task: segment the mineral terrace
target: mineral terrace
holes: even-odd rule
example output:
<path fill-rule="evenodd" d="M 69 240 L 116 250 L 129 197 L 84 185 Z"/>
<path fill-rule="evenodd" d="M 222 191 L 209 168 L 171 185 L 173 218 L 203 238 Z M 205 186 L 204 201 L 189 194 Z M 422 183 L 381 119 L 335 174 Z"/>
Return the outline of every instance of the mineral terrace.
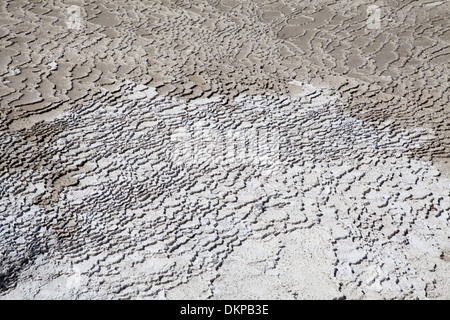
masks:
<path fill-rule="evenodd" d="M 182 1 L 178 0 L 0 0 L 0 299 L 450 299 L 450 1 L 370 0 L 239 0 Z"/>

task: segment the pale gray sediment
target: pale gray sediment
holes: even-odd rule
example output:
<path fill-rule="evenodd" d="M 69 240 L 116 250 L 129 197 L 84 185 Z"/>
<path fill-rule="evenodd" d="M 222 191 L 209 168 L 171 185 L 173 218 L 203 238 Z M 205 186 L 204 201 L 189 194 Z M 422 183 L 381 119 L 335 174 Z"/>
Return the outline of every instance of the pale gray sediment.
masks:
<path fill-rule="evenodd" d="M 43 1 L 37 3 L 17 0 L 1 2 L 0 45 L 0 299 L 115 299 L 122 298 L 179 299 L 409 299 L 450 299 L 450 275 L 449 66 L 449 1 L 286 1 L 282 2 L 260 1 L 152 1 L 153 6 L 141 1 Z M 367 6 L 381 8 L 381 26 L 377 29 L 367 28 Z"/>

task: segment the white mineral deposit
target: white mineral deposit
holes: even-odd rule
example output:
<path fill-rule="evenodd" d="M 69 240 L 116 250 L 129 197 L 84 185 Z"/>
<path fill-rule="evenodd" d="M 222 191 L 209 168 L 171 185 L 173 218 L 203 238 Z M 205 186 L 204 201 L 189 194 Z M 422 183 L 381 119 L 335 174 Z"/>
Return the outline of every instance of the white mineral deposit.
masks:
<path fill-rule="evenodd" d="M 1 0 L 0 5 L 0 299 L 450 299 L 450 1 L 404 0 L 310 0 L 306 1 L 232 0 L 196 1 L 164 0 L 141 1 L 135 0 Z"/>

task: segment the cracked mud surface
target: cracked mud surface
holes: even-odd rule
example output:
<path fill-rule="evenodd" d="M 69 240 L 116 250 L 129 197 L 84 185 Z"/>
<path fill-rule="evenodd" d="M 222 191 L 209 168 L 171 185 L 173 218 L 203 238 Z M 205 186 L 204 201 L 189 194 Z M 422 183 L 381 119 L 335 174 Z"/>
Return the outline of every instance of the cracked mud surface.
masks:
<path fill-rule="evenodd" d="M 449 103 L 450 1 L 209 1 L 5 0 L 0 3 L 0 299 L 417 299 L 450 299 L 450 108 Z M 379 7 L 380 27 L 370 28 L 371 4 Z"/>

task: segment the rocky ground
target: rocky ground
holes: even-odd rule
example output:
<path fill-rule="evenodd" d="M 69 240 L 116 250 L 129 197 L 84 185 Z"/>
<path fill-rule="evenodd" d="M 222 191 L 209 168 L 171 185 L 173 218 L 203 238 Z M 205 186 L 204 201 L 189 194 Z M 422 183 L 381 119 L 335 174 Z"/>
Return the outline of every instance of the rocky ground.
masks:
<path fill-rule="evenodd" d="M 297 1 L 57 0 L 3 0 L 0 9 L 0 299 L 450 299 L 450 100 L 450 1 L 348 1 L 326 0 Z"/>

